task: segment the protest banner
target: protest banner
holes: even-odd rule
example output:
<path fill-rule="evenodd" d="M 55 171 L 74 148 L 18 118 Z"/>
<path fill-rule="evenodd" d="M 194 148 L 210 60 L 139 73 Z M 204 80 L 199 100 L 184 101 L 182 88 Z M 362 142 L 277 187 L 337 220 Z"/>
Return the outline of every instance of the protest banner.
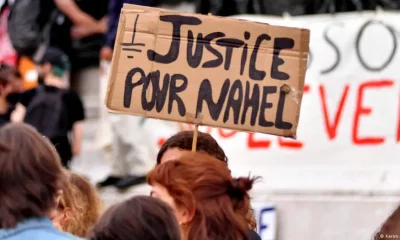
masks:
<path fill-rule="evenodd" d="M 370 239 L 376 229 L 398 203 L 400 170 L 399 166 L 400 142 L 400 74 L 397 64 L 400 60 L 400 31 L 399 12 L 379 12 L 372 11 L 317 15 L 285 18 L 273 16 L 238 16 L 253 21 L 260 21 L 275 25 L 286 25 L 292 27 L 306 26 L 311 30 L 310 53 L 299 127 L 297 131 L 298 141 L 264 134 L 242 132 L 205 126 L 200 126 L 199 131 L 210 133 L 222 147 L 229 159 L 229 167 L 233 175 L 240 176 L 249 174 L 263 177 L 252 189 L 253 207 L 257 209 L 254 200 L 275 203 L 279 213 L 277 222 L 276 236 L 282 239 Z M 158 150 L 160 145 L 172 135 L 182 130 L 194 130 L 192 125 L 146 118 L 143 128 L 148 130 L 149 138 L 153 138 L 153 147 Z M 256 216 L 260 235 L 264 235 L 263 221 L 270 227 L 269 216 L 263 220 Z M 310 224 L 325 231 L 304 231 Z M 356 220 L 347 222 L 348 216 Z"/>
<path fill-rule="evenodd" d="M 266 202 L 264 202 L 252 201 L 251 205 L 252 207 L 254 216 L 257 222 L 257 231 L 260 236 L 262 240 L 276 240 L 277 238 L 277 210 L 274 204 Z"/>
<path fill-rule="evenodd" d="M 298 140 L 287 139 L 277 136 L 271 136 L 259 133 L 250 133 L 206 126 L 200 126 L 199 131 L 210 133 L 223 148 L 229 158 L 229 165 L 232 172 L 238 175 L 246 175 L 249 171 L 256 176 L 262 176 L 264 182 L 256 185 L 263 189 L 286 189 L 303 192 L 328 191 L 339 192 L 344 189 L 355 192 L 369 191 L 370 186 L 382 185 L 380 168 L 384 165 L 393 176 L 399 176 L 397 169 L 400 139 L 400 76 L 396 62 L 400 61 L 399 46 L 400 35 L 395 34 L 400 28 L 400 24 L 397 20 L 400 14 L 387 12 L 380 14 L 364 12 L 362 13 L 344 13 L 336 16 L 326 15 L 295 17 L 288 19 L 266 16 L 240 16 L 249 20 L 266 22 L 276 25 L 287 25 L 293 27 L 306 26 L 311 30 L 310 53 L 299 127 L 297 130 Z M 161 144 L 168 138 L 179 131 L 196 129 L 192 125 L 147 118 L 141 128 L 146 129 L 146 133 L 152 140 L 154 149 L 158 150 Z M 391 176 L 385 183 L 385 190 L 398 191 L 397 178 Z"/>
<path fill-rule="evenodd" d="M 107 108 L 114 112 L 174 121 L 271 134 L 295 138 L 300 112 L 308 54 L 309 31 L 304 29 L 281 27 L 229 18 L 173 12 L 166 10 L 124 4 L 120 19 L 106 101 Z"/>

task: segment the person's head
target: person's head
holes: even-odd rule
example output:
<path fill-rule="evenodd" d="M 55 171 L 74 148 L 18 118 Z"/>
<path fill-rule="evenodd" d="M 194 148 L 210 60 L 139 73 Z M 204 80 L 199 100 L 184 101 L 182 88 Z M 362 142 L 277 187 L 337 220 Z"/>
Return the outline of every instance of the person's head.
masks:
<path fill-rule="evenodd" d="M 56 48 L 48 48 L 38 63 L 38 71 L 39 77 L 44 79 L 44 83 L 47 84 L 65 85 L 63 78 L 66 73 L 70 67 L 70 63 L 68 57 L 65 53 L 60 50 Z"/>
<path fill-rule="evenodd" d="M 175 160 L 181 157 L 181 155 L 191 151 L 194 133 L 194 131 L 183 131 L 178 133 L 167 139 L 160 149 L 157 156 L 157 165 L 168 161 Z M 209 134 L 201 132 L 198 132 L 197 144 L 196 148 L 198 152 L 201 152 L 209 155 L 213 157 L 217 160 L 224 162 L 226 164 L 228 164 L 228 159 L 224 151 L 215 139 Z M 248 209 L 248 213 L 246 214 L 246 218 L 251 229 L 256 229 L 257 225 L 250 205 L 249 203 Z"/>
<path fill-rule="evenodd" d="M 183 131 L 178 133 L 167 139 L 160 149 L 157 156 L 157 164 L 163 163 L 168 161 L 177 159 L 186 152 L 191 151 L 194 133 L 194 131 Z M 196 148 L 198 152 L 203 152 L 223 162 L 228 163 L 228 159 L 225 154 L 223 150 L 214 138 L 209 134 L 198 131 L 197 144 Z"/>
<path fill-rule="evenodd" d="M 79 237 L 85 237 L 87 233 L 96 223 L 101 213 L 101 200 L 93 186 L 84 178 L 74 173 L 66 172 L 67 178 L 67 182 L 63 188 L 63 192 L 58 207 L 56 216 L 53 220 L 54 225 L 61 230 L 72 234 Z"/>
<path fill-rule="evenodd" d="M 227 166 L 223 161 L 219 161 L 213 157 L 202 153 L 187 152 L 175 161 L 170 161 L 157 165 L 148 175 L 148 182 L 152 187 L 152 196 L 161 199 L 167 203 L 172 207 L 180 225 L 184 239 L 227 239 L 225 240 L 247 239 L 248 224 L 245 216 L 248 214 L 249 199 L 248 191 L 252 188 L 254 179 L 248 177 L 232 178 L 230 171 Z"/>
<path fill-rule="evenodd" d="M 168 205 L 161 201 L 147 196 L 138 196 L 111 207 L 106 212 L 100 219 L 87 238 L 90 240 L 110 240 L 108 239 L 119 240 L 143 239 L 150 240 L 180 240 L 180 233 L 177 221 L 172 210 Z"/>
<path fill-rule="evenodd" d="M 9 94 L 15 92 L 22 92 L 23 90 L 23 83 L 22 78 L 19 72 L 14 68 L 9 66 L 3 65 L 0 68 L 0 96 L 6 97 Z"/>
<path fill-rule="evenodd" d="M 55 214 L 60 196 L 60 192 L 65 182 L 65 178 L 58 153 L 49 141 L 31 127 L 25 124 L 16 124 L 8 124 L 0 128 L 0 142 L 2 146 L 0 149 L 0 228 L 12 228 L 21 222 L 32 218 L 43 217 L 53 218 Z"/>

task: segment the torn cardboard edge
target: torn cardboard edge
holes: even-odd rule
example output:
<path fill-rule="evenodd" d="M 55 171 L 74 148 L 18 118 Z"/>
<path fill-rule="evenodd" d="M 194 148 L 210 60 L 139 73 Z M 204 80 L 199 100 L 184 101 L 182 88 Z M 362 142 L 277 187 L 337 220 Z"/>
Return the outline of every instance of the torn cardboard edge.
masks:
<path fill-rule="evenodd" d="M 232 129 L 249 132 L 260 132 L 265 133 L 265 131 L 261 131 L 259 126 L 252 127 L 252 129 L 244 128 L 240 125 L 238 125 L 233 128 L 217 122 L 215 123 L 207 123 L 203 122 L 204 114 L 199 114 L 196 119 L 196 114 L 187 112 L 184 120 L 182 119 L 175 119 L 172 117 L 148 116 L 148 111 L 144 110 L 143 113 L 133 112 L 117 109 L 110 109 L 111 101 L 115 92 L 116 76 L 118 72 L 120 62 L 121 48 L 120 46 L 116 46 L 113 55 L 112 69 L 107 89 L 107 94 L 105 102 L 110 111 L 110 112 L 128 114 L 159 119 L 184 123 L 206 125 L 214 127 L 218 127 Z M 287 137 L 296 138 L 296 133 L 300 116 L 301 101 L 303 93 L 304 82 L 308 53 L 308 45 L 308 41 L 300 41 L 300 48 L 298 56 L 298 65 L 299 67 L 297 92 L 295 88 L 291 89 L 290 85 L 286 85 L 290 88 L 283 91 L 289 91 L 286 95 L 297 104 L 295 121 L 292 122 L 293 126 L 291 129 L 282 131 L 282 133 L 277 135 Z M 119 44 L 121 42 L 124 35 L 126 22 L 126 14 L 157 13 L 158 16 L 165 14 L 176 14 L 186 16 L 198 16 L 211 18 L 226 19 L 228 18 L 224 18 L 210 15 L 201 15 L 185 13 L 181 13 L 169 10 L 124 4 L 124 7 L 121 11 L 121 15 L 116 40 Z M 301 28 L 301 35 L 300 39 L 307 38 L 309 39 L 309 31 Z M 229 19 L 233 21 L 244 21 L 250 24 L 255 22 L 236 19 Z M 152 94 L 148 88 L 146 91 L 146 96 L 148 97 Z M 152 62 L 152 72 L 154 69 L 154 62 Z M 157 40 L 156 36 L 154 46 L 156 46 Z M 270 26 L 270 25 L 263 23 L 257 23 L 260 24 Z M 292 29 L 294 28 L 281 27 L 288 29 Z M 307 56 L 304 59 L 303 55 Z M 156 23 L 159 24 L 160 20 Z"/>

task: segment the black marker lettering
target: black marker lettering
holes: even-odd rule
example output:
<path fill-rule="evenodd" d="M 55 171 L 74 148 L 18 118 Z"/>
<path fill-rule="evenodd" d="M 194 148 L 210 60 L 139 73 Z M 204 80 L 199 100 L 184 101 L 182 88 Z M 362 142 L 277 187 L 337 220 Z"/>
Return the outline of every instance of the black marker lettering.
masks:
<path fill-rule="evenodd" d="M 166 15 L 164 16 L 160 16 L 160 21 L 167 22 L 171 22 L 173 26 L 172 33 L 172 38 L 170 47 L 168 52 L 166 55 L 162 55 L 150 49 L 148 50 L 147 54 L 149 60 L 159 63 L 168 64 L 173 62 L 177 60 L 179 53 L 180 44 L 181 36 L 181 25 L 199 25 L 203 22 L 198 18 L 189 16 L 171 15 Z"/>
<path fill-rule="evenodd" d="M 369 20 L 363 25 L 357 35 L 356 42 L 356 53 L 359 60 L 362 66 L 366 69 L 370 71 L 374 71 L 377 72 L 381 71 L 387 67 L 390 64 L 394 57 L 397 49 L 397 44 L 396 33 L 397 31 L 391 26 L 379 21 L 373 20 Z M 368 26 L 373 24 L 376 24 L 381 25 L 388 30 L 392 37 L 393 45 L 392 51 L 386 61 L 380 66 L 375 67 L 368 65 L 361 55 L 360 46 L 360 42 L 363 34 L 365 30 Z M 378 46 L 381 44 L 376 43 L 375 42 Z"/>
<path fill-rule="evenodd" d="M 283 121 L 283 115 L 284 111 L 285 101 L 287 95 L 285 92 L 281 91 L 280 92 L 279 99 L 278 103 L 276 116 L 275 123 L 275 127 L 279 129 L 282 129 L 287 130 L 292 128 L 292 124 L 288 122 Z"/>
<path fill-rule="evenodd" d="M 261 44 L 264 40 L 268 41 L 272 39 L 271 38 L 269 35 L 265 34 L 261 34 L 256 40 L 255 46 L 254 46 L 250 60 L 249 67 L 249 76 L 252 80 L 261 81 L 265 78 L 266 74 L 266 72 L 262 70 L 257 70 L 256 67 L 257 55 Z"/>
<path fill-rule="evenodd" d="M 205 62 L 202 66 L 204 68 L 215 68 L 219 66 L 223 63 L 223 57 L 221 53 L 212 46 L 210 45 L 211 41 L 217 38 L 225 37 L 225 34 L 221 32 L 215 32 L 207 35 L 206 35 L 204 39 L 205 41 L 204 45 L 206 49 L 216 57 L 216 59 Z"/>
<path fill-rule="evenodd" d="M 272 108 L 273 106 L 273 104 L 269 102 L 267 102 L 267 98 L 268 94 L 275 94 L 277 91 L 277 87 L 275 86 L 264 86 L 263 89 L 262 97 L 259 115 L 259 125 L 263 127 L 270 127 L 274 126 L 274 123 L 266 120 L 265 116 L 266 114 L 265 113 L 266 109 Z"/>
<path fill-rule="evenodd" d="M 242 56 L 241 60 L 240 75 L 243 75 L 246 64 L 247 57 L 248 51 L 248 44 L 246 43 L 243 48 Z M 246 31 L 244 34 L 244 36 L 245 40 L 249 40 L 250 38 L 250 33 Z"/>
<path fill-rule="evenodd" d="M 134 24 L 132 38 L 131 37 L 131 42 L 125 43 L 121 43 L 121 46 L 123 46 L 122 50 L 125 51 L 138 52 L 142 52 L 142 50 L 134 47 L 141 47 L 146 45 L 143 43 L 135 43 L 135 37 L 136 33 L 137 25 L 139 18 L 139 14 L 137 14 Z M 127 58 L 132 59 L 135 57 L 132 55 L 128 55 Z"/>
<path fill-rule="evenodd" d="M 173 105 L 173 102 L 176 101 L 178 107 L 178 111 L 180 115 L 182 117 L 186 115 L 186 110 L 184 102 L 178 94 L 178 93 L 182 92 L 187 89 L 188 83 L 187 77 L 181 74 L 173 74 L 171 78 L 170 86 L 169 101 L 168 109 L 168 113 L 171 114 Z M 177 87 L 177 81 L 179 81 L 179 79 L 183 81 L 181 85 Z"/>
<path fill-rule="evenodd" d="M 229 70 L 231 63 L 233 48 L 239 48 L 244 45 L 244 42 L 240 40 L 231 38 L 225 38 L 216 41 L 216 44 L 220 46 L 226 47 L 225 61 L 224 68 L 225 70 Z"/>
<path fill-rule="evenodd" d="M 144 71 L 140 68 L 132 68 L 128 73 L 126 77 L 125 83 L 124 94 L 124 107 L 126 108 L 130 108 L 132 97 L 133 89 L 137 86 L 142 85 L 146 79 Z M 140 80 L 135 83 L 132 83 L 132 80 L 133 76 L 137 74 L 138 72 L 140 75 Z"/>
<path fill-rule="evenodd" d="M 168 91 L 170 79 L 170 75 L 169 74 L 165 74 L 163 81 L 163 85 L 161 89 L 160 88 L 160 72 L 161 71 L 157 70 L 148 75 L 148 79 L 151 80 L 146 82 L 151 83 L 152 89 L 152 94 L 150 102 L 148 101 L 147 100 L 147 92 L 149 84 L 144 84 L 143 88 L 142 99 L 142 104 L 143 106 L 143 102 L 147 102 L 146 106 L 144 109 L 148 111 L 152 111 L 154 107 L 155 106 L 156 106 L 156 110 L 157 112 L 161 112 L 164 107 L 166 100 L 166 98 Z"/>
<path fill-rule="evenodd" d="M 275 38 L 274 43 L 273 58 L 271 68 L 271 78 L 279 80 L 287 80 L 291 77 L 287 73 L 279 71 L 279 66 L 284 64 L 285 61 L 281 58 L 279 56 L 281 50 L 286 49 L 292 49 L 294 46 L 294 40 L 290 38 Z"/>
<path fill-rule="evenodd" d="M 230 109 L 234 110 L 233 111 L 234 118 L 233 120 L 234 124 L 238 124 L 241 107 L 243 100 L 243 89 L 242 84 L 240 80 L 235 80 L 237 81 L 234 81 L 230 90 L 228 98 L 224 116 L 223 121 L 225 123 L 228 121 L 229 117 Z M 238 95 L 237 96 L 237 97 L 234 96 Z"/>
<path fill-rule="evenodd" d="M 246 88 L 243 106 L 243 111 L 241 121 L 241 125 L 245 124 L 247 112 L 249 108 L 252 108 L 251 115 L 250 120 L 251 118 L 250 125 L 254 126 L 256 122 L 258 112 L 260 103 L 260 89 L 258 84 L 254 84 L 253 91 L 252 89 L 252 94 L 250 97 L 250 85 L 249 81 L 246 81 Z"/>
<path fill-rule="evenodd" d="M 208 79 L 204 79 L 201 84 L 199 89 L 199 93 L 197 102 L 196 113 L 196 119 L 198 116 L 202 111 L 203 107 L 203 101 L 205 101 L 208 107 L 211 118 L 215 121 L 217 121 L 219 117 L 226 98 L 227 96 L 230 85 L 230 83 L 229 79 L 226 79 L 223 84 L 220 92 L 219 97 L 217 102 L 214 102 L 213 97 L 212 91 L 212 87 L 210 82 Z"/>
<path fill-rule="evenodd" d="M 146 77 L 143 77 L 143 84 L 142 88 L 141 99 L 142 109 L 146 111 L 150 111 L 149 110 L 154 108 L 155 103 L 155 99 L 154 98 L 155 96 L 154 93 L 151 101 L 147 101 L 147 91 L 151 82 L 150 81 L 151 76 L 153 73 L 149 73 Z M 159 74 L 159 70 L 158 72 L 158 76 Z M 153 74 L 157 74 L 157 73 L 155 73 Z"/>
<path fill-rule="evenodd" d="M 338 47 L 328 35 L 328 31 L 334 26 L 330 27 L 327 27 L 324 32 L 324 38 L 327 42 L 333 49 L 335 53 L 336 57 L 334 63 L 329 67 L 327 69 L 321 70 L 321 74 L 325 75 L 331 72 L 337 68 L 339 64 L 341 59 L 341 55 L 340 51 Z M 343 27 L 343 26 L 340 22 L 340 25 L 336 23 L 335 26 L 339 26 Z"/>
<path fill-rule="evenodd" d="M 193 49 L 194 41 L 193 33 L 190 29 L 188 32 L 187 51 L 187 61 L 189 66 L 193 68 L 197 68 L 200 64 L 202 59 L 203 51 L 203 46 L 204 42 L 203 37 L 201 33 L 198 34 L 196 42 L 196 46 L 194 54 L 191 53 L 193 53 Z"/>

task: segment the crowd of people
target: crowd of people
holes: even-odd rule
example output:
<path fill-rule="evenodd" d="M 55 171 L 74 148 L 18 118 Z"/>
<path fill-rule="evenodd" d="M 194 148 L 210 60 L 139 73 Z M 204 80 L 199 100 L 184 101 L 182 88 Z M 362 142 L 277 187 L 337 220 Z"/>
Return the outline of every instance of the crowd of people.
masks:
<path fill-rule="evenodd" d="M 59 154 L 64 167 L 69 168 L 73 159 L 80 156 L 84 129 L 84 120 L 88 118 L 95 119 L 104 109 L 103 105 L 99 107 L 99 98 L 104 99 L 100 92 L 103 83 L 100 82 L 101 62 L 111 62 L 121 8 L 126 3 L 148 6 L 157 3 L 149 0 L 106 0 L 96 1 L 96 7 L 92 7 L 94 2 L 87 0 L 4 0 L 0 2 L 0 48 L 0 127 L 9 122 L 19 123 L 23 122 L 32 126 L 53 143 Z M 153 155 L 141 153 L 153 151 L 149 146 L 133 143 L 131 139 L 125 139 L 124 133 L 120 131 L 121 119 L 128 118 L 124 116 L 114 116 L 106 121 L 112 130 L 112 137 L 111 146 L 114 163 L 110 176 L 98 183 L 97 187 L 105 187 L 112 186 L 123 189 L 145 182 L 145 171 L 135 174 L 139 168 L 136 163 L 147 162 Z M 33 70 L 28 71 L 24 69 L 26 61 L 33 64 Z M 134 118 L 130 117 L 129 122 L 133 122 Z"/>
<path fill-rule="evenodd" d="M 111 174 L 95 186 L 86 178 L 70 171 L 69 167 L 72 159 L 81 153 L 84 128 L 83 121 L 92 114 L 90 94 L 82 93 L 93 89 L 88 88 L 88 82 L 99 82 L 100 60 L 110 62 L 112 57 L 119 16 L 123 3 L 150 5 L 158 1 L 136 0 L 100 0 L 93 8 L 93 1 L 56 0 L 52 1 L 6 0 L 0 2 L 0 159 L 0 240 L 52 239 L 126 240 L 130 239 L 201 240 L 209 239 L 244 240 L 262 239 L 256 232 L 257 224 L 251 207 L 249 191 L 258 178 L 232 176 L 228 166 L 228 159 L 223 150 L 211 135 L 198 132 L 196 151 L 192 153 L 193 131 L 180 132 L 166 140 L 156 154 L 143 156 L 139 153 L 146 152 L 146 144 L 131 146 L 120 128 L 122 120 L 133 122 L 134 116 L 118 116 L 119 120 L 112 122 L 113 141 L 112 146 L 115 163 Z M 113 186 L 124 189 L 133 185 L 146 182 L 153 188 L 148 196 L 136 196 L 106 209 L 98 193 L 98 188 Z M 37 85 L 26 87 L 26 78 L 20 70 L 20 61 L 25 58 L 32 59 L 37 73 Z M 397 209 L 375 234 L 375 239 L 385 239 L 387 233 L 396 233 L 400 221 Z M 127 162 L 149 160 L 157 163 L 149 173 L 131 174 Z M 24 44 L 24 36 L 28 37 L 30 29 L 36 29 L 35 41 Z M 28 23 L 24 17 L 28 17 L 28 10 L 38 13 Z M 6 19 L 10 19 L 10 24 L 4 24 Z"/>
<path fill-rule="evenodd" d="M 199 133 L 197 146 L 198 152 L 193 152 L 187 147 L 193 140 L 193 131 L 181 132 L 173 136 L 164 143 L 158 155 L 157 164 L 147 175 L 147 183 L 153 187 L 149 196 L 136 196 L 110 207 L 103 214 L 103 204 L 94 186 L 85 178 L 69 171 L 62 166 L 60 157 L 51 141 L 28 124 L 20 123 L 9 123 L 0 128 L 0 239 L 20 240 L 25 239 L 74 239 L 85 238 L 95 240 L 164 239 L 178 240 L 183 239 L 225 239 L 229 240 L 246 239 L 260 239 L 256 232 L 256 225 L 250 203 L 249 192 L 257 178 L 246 177 L 232 178 L 224 151 L 209 134 Z"/>
<path fill-rule="evenodd" d="M 228 165 L 228 159 L 223 150 L 211 135 L 199 132 L 197 144 L 197 152 L 192 152 L 190 147 L 194 136 L 193 131 L 183 131 L 169 138 L 162 146 L 157 157 L 157 165 L 147 174 L 147 183 L 152 186 L 149 196 L 136 196 L 110 207 L 104 212 L 104 206 L 95 187 L 85 178 L 69 171 L 62 166 L 62 162 L 52 142 L 28 124 L 20 123 L 9 123 L 0 128 L 0 239 L 9 240 L 42 239 L 55 239 L 124 240 L 140 239 L 191 240 L 218 239 L 230 240 L 247 239 L 262 239 L 256 232 L 257 226 L 251 206 L 249 192 L 257 179 L 253 177 L 232 177 Z M 374 239 L 389 239 L 398 229 L 398 210 L 396 210 L 381 227 Z"/>
<path fill-rule="evenodd" d="M 83 121 L 85 117 L 84 107 L 80 98 L 75 92 L 67 88 L 64 76 L 69 67 L 68 59 L 66 55 L 56 48 L 48 48 L 38 64 L 38 72 L 42 83 L 36 87 L 24 91 L 20 74 L 15 68 L 5 65 L 0 70 L 0 126 L 8 122 L 24 122 L 36 128 L 42 134 L 51 140 L 58 151 L 64 166 L 68 167 L 70 161 L 74 155 L 79 155 L 83 136 Z M 69 137 L 69 133 L 72 133 L 72 145 Z"/>
<path fill-rule="evenodd" d="M 199 131 L 196 152 L 191 151 L 194 131 L 182 131 L 172 136 L 163 144 L 158 153 L 156 166 L 147 174 L 147 183 L 152 187 L 149 196 L 136 196 L 110 207 L 103 212 L 104 206 L 95 187 L 85 178 L 74 173 L 63 167 L 60 157 L 51 141 L 28 124 L 20 123 L 8 123 L 0 129 L 0 239 L 11 240 L 40 239 L 55 239 L 124 240 L 139 239 L 192 240 L 215 239 L 233 240 L 244 239 L 262 239 L 256 232 L 257 226 L 251 206 L 249 192 L 256 181 L 257 177 L 232 177 L 228 165 L 228 159 L 223 150 L 211 135 Z M 398 228 L 398 209 L 387 219 L 373 239 L 390 239 L 392 233 L 396 233 Z"/>
<path fill-rule="evenodd" d="M 249 191 L 256 179 L 248 177 L 233 178 L 227 165 L 227 158 L 219 145 L 210 135 L 199 133 L 197 153 L 190 152 L 194 132 L 182 132 L 166 141 L 157 157 L 157 164 L 149 173 L 138 176 L 115 173 L 96 186 L 101 188 L 109 185 L 124 186 L 146 182 L 152 186 L 151 196 L 138 196 L 110 207 L 103 213 L 103 205 L 96 188 L 86 179 L 69 170 L 71 159 L 80 154 L 83 134 L 83 122 L 90 113 L 90 107 L 81 91 L 86 82 L 99 80 L 99 60 L 111 61 L 120 11 L 123 3 L 150 5 L 147 1 L 110 0 L 98 1 L 95 8 L 87 1 L 60 0 L 48 1 L 36 1 L 17 0 L 3 2 L 1 6 L 1 17 L 8 15 L 8 39 L 3 32 L 1 45 L 10 48 L 9 54 L 15 54 L 16 58 L 2 57 L 0 73 L 0 239 L 75 239 L 84 238 L 96 240 L 155 239 L 260 239 L 256 232 L 256 225 L 250 205 Z M 19 60 L 25 57 L 34 61 L 37 74 L 37 84 L 32 87 L 26 88 L 26 78 L 19 69 Z M 113 143 L 114 157 L 120 161 L 129 161 L 137 155 L 137 148 L 122 148 L 125 142 L 117 135 Z"/>

